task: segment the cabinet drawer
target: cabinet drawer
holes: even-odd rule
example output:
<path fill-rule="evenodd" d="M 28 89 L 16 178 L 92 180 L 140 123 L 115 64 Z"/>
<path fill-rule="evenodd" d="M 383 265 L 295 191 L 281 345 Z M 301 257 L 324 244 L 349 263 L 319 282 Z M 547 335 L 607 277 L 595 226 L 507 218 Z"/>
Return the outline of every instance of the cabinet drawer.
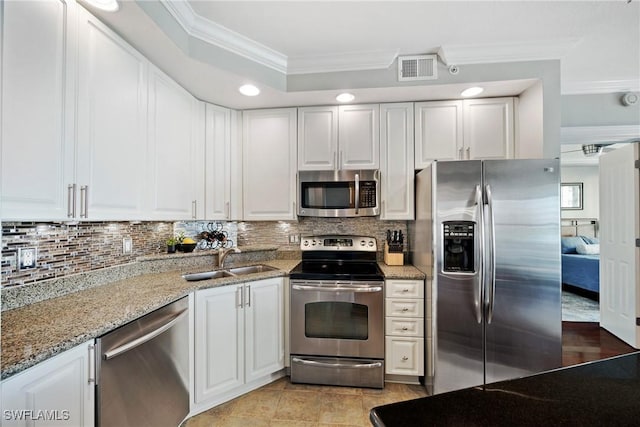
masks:
<path fill-rule="evenodd" d="M 385 335 L 402 336 L 407 336 L 424 337 L 424 319 L 420 318 L 386 317 L 385 322 Z"/>
<path fill-rule="evenodd" d="M 391 299 L 387 298 L 385 301 L 385 315 L 394 317 L 424 317 L 424 299 Z"/>
<path fill-rule="evenodd" d="M 420 280 L 387 280 L 385 283 L 385 297 L 402 298 L 424 298 L 424 281 Z"/>
<path fill-rule="evenodd" d="M 385 362 L 387 374 L 408 375 L 415 375 L 419 376 L 424 375 L 424 340 L 420 338 L 390 337 L 386 337 L 385 342 Z"/>

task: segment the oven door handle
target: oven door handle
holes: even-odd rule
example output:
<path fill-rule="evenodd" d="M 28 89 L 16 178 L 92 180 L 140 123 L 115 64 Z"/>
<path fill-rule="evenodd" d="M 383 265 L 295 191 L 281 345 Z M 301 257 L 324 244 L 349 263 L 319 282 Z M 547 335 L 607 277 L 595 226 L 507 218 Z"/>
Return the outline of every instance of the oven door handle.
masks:
<path fill-rule="evenodd" d="M 318 291 L 331 292 L 341 291 L 345 291 L 357 293 L 367 293 L 380 292 L 383 290 L 382 286 L 367 286 L 357 287 L 333 286 L 325 286 L 307 285 L 293 284 L 292 287 L 293 290 Z"/>
<path fill-rule="evenodd" d="M 334 368 L 354 368 L 365 369 L 378 368 L 382 367 L 382 362 L 378 362 L 357 364 L 333 363 L 328 363 L 308 360 L 304 360 L 299 358 L 293 357 L 292 362 L 301 364 L 306 365 L 323 367 Z"/>

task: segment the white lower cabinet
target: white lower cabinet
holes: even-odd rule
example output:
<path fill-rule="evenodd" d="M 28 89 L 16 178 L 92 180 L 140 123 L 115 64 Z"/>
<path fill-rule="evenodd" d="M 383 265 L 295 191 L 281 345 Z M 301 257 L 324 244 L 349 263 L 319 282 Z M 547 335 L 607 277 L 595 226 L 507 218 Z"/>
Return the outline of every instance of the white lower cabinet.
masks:
<path fill-rule="evenodd" d="M 231 399 L 272 381 L 272 375 L 284 369 L 284 313 L 283 278 L 272 278 L 257 281 L 196 291 L 195 296 L 195 394 L 193 398 L 196 412 Z"/>
<path fill-rule="evenodd" d="M 385 281 L 385 361 L 387 380 L 414 383 L 418 381 L 418 377 L 424 375 L 424 357 L 425 353 L 424 330 L 424 280 L 406 280 L 390 279 Z"/>
<path fill-rule="evenodd" d="M 2 426 L 21 426 L 46 425 L 82 427 L 94 426 L 95 390 L 93 356 L 93 340 L 62 353 L 3 381 L 1 385 L 2 405 Z"/>

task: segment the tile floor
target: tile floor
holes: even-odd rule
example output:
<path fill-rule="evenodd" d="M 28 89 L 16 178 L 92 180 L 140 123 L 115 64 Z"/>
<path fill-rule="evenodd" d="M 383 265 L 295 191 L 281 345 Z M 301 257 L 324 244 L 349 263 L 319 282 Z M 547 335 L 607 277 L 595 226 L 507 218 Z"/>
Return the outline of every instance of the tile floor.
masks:
<path fill-rule="evenodd" d="M 369 411 L 375 406 L 427 396 L 426 391 L 423 386 L 387 383 L 384 390 L 291 384 L 287 376 L 270 384 L 189 419 L 184 423 L 183 427 L 231 427 L 239 426 L 262 427 L 271 426 L 312 427 L 349 426 L 358 427 L 371 426 L 369 419 Z"/>

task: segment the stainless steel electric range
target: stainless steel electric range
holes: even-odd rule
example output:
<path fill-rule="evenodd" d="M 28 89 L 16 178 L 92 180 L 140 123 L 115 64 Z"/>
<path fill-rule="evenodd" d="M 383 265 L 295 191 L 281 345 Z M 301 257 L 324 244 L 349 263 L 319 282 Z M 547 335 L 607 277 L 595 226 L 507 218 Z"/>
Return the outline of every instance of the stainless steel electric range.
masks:
<path fill-rule="evenodd" d="M 310 236 L 301 238 L 302 262 L 290 272 L 291 318 L 291 382 L 304 383 L 379 388 L 384 387 L 384 311 L 383 275 L 376 262 L 377 244 L 375 237 L 333 235 L 329 236 Z"/>

